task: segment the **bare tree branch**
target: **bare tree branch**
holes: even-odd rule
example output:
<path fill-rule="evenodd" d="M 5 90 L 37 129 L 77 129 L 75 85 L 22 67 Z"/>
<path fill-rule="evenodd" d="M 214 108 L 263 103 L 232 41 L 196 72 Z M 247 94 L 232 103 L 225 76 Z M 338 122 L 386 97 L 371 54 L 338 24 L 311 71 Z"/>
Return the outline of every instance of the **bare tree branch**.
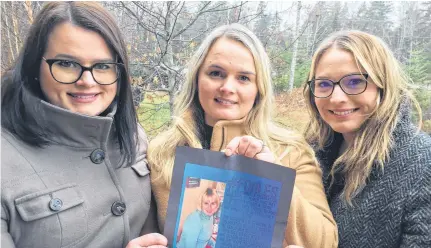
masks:
<path fill-rule="evenodd" d="M 152 29 L 148 27 L 143 23 L 141 22 L 139 17 L 136 15 L 134 11 L 133 11 L 124 4 L 124 2 L 120 1 L 121 5 L 122 3 L 123 8 L 125 8 L 128 12 L 129 13 L 133 16 L 139 25 L 147 31 L 155 35 L 155 36 L 159 36 L 163 37 L 163 35 L 157 32 L 156 29 Z"/>
<path fill-rule="evenodd" d="M 164 19 L 164 16 L 163 16 L 158 13 L 155 14 L 158 14 L 158 16 L 154 15 L 154 12 L 153 12 L 149 10 L 143 5 L 140 4 L 143 2 L 139 2 L 133 1 L 132 3 L 137 7 L 143 11 L 148 14 L 156 20 L 162 25 L 163 25 L 164 21 L 165 20 L 161 21 L 160 18 L 163 19 Z"/>

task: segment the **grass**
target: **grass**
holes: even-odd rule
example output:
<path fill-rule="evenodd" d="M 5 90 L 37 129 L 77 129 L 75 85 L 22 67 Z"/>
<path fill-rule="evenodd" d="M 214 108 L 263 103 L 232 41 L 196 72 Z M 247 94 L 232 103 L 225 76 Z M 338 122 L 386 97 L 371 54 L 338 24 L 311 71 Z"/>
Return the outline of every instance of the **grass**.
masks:
<path fill-rule="evenodd" d="M 298 88 L 289 93 L 283 93 L 276 96 L 276 104 L 275 121 L 281 125 L 287 128 L 295 130 L 301 133 L 304 131 L 305 126 L 310 118 L 306 108 L 306 105 L 302 93 L 302 89 Z"/>
<path fill-rule="evenodd" d="M 144 100 L 141 102 L 139 107 L 137 108 L 138 120 L 145 130 L 149 138 L 150 139 L 156 135 L 160 132 L 164 131 L 169 125 L 170 121 L 169 98 L 168 94 L 157 92 L 146 92 L 145 95 Z"/>

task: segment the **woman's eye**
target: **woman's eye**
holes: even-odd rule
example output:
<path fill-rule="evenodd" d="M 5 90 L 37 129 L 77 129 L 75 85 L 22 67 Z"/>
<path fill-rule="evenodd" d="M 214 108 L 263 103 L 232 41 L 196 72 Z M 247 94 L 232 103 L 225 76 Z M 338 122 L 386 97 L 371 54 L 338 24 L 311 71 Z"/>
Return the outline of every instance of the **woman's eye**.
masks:
<path fill-rule="evenodd" d="M 101 70 L 107 70 L 111 68 L 111 65 L 107 64 L 96 64 L 94 67 L 94 69 Z"/>
<path fill-rule="evenodd" d="M 328 81 L 321 81 L 317 82 L 317 87 L 322 88 L 327 88 L 332 87 L 332 84 Z"/>
<path fill-rule="evenodd" d="M 58 61 L 57 64 L 62 67 L 70 68 L 77 67 L 76 63 L 74 62 L 63 60 L 65 61 Z"/>
<path fill-rule="evenodd" d="M 246 76 L 242 75 L 238 78 L 242 81 L 246 81 L 246 82 L 250 81 L 250 78 Z"/>
<path fill-rule="evenodd" d="M 208 75 L 212 77 L 221 77 L 222 75 L 220 71 L 211 71 Z"/>
<path fill-rule="evenodd" d="M 360 79 L 351 79 L 350 81 L 349 79 L 348 85 L 351 86 L 355 86 L 360 84 L 364 82 L 364 80 Z"/>

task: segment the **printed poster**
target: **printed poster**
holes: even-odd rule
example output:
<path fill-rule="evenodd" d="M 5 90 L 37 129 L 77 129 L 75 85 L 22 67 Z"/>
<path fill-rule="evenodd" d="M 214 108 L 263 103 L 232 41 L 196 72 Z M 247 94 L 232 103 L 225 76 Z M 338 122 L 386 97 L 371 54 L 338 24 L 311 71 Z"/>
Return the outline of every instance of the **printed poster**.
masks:
<path fill-rule="evenodd" d="M 221 152 L 184 147 L 177 147 L 166 220 L 164 234 L 168 239 L 169 247 L 176 248 L 251 248 L 282 248 L 283 241 L 296 173 L 293 169 L 239 155 L 228 157 Z"/>

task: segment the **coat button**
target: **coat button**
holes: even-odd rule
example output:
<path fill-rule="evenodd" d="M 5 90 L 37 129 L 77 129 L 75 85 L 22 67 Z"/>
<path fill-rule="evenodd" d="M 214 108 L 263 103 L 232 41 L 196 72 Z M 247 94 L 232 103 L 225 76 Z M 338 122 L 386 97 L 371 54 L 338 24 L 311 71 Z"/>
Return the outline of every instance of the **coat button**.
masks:
<path fill-rule="evenodd" d="M 62 208 L 63 204 L 63 203 L 60 199 L 56 198 L 50 200 L 49 206 L 52 211 L 58 211 Z"/>
<path fill-rule="evenodd" d="M 103 162 L 105 158 L 105 152 L 101 149 L 96 149 L 91 153 L 90 157 L 91 161 L 96 164 L 99 164 Z"/>
<path fill-rule="evenodd" d="M 126 206 L 125 203 L 120 201 L 117 201 L 112 204 L 111 210 L 114 215 L 119 216 L 123 215 L 126 210 Z"/>

